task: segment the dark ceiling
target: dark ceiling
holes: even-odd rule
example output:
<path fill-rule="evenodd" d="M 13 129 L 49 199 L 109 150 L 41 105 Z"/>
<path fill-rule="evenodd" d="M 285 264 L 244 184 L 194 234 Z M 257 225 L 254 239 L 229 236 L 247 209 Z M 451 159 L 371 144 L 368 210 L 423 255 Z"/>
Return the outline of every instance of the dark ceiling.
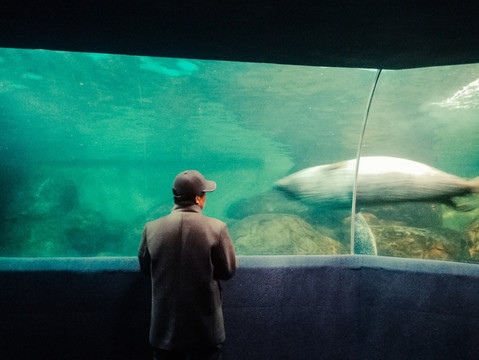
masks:
<path fill-rule="evenodd" d="M 192 58 L 347 67 L 402 68 L 479 62 L 479 1 L 471 0 L 442 1 L 400 0 L 230 0 L 79 0 L 75 1 L 61 0 L 1 0 L 0 5 L 0 47 L 31 48 Z"/>

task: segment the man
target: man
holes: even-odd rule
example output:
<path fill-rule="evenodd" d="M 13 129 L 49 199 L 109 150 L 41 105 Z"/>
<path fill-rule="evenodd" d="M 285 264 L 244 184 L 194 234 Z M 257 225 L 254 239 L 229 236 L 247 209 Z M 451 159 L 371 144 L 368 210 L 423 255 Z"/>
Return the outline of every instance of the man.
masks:
<path fill-rule="evenodd" d="M 175 205 L 171 213 L 145 225 L 139 250 L 139 261 L 142 272 L 151 276 L 152 292 L 152 302 L 150 332 L 150 342 L 153 347 L 154 359 L 221 359 L 221 346 L 225 339 L 220 280 L 227 280 L 234 276 L 237 266 L 237 262 L 232 241 L 225 222 L 202 215 L 207 193 L 216 190 L 216 183 L 205 179 L 202 174 L 194 170 L 187 170 L 177 175 L 173 184 L 173 190 Z"/>

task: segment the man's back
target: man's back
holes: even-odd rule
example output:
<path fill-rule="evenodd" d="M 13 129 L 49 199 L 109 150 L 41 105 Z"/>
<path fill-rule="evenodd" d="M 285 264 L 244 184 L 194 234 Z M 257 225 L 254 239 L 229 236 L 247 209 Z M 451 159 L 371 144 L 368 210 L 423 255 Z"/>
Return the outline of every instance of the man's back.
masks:
<path fill-rule="evenodd" d="M 218 280 L 227 280 L 234 275 L 237 265 L 233 245 L 225 223 L 213 218 L 204 216 L 198 204 L 185 207 L 176 206 L 171 214 L 146 224 L 143 234 L 139 254 L 140 265 L 144 273 L 151 273 L 152 283 L 152 314 L 150 334 L 150 341 L 154 347 L 167 349 L 212 346 L 223 342 L 225 337 L 221 304 L 221 288 Z"/>

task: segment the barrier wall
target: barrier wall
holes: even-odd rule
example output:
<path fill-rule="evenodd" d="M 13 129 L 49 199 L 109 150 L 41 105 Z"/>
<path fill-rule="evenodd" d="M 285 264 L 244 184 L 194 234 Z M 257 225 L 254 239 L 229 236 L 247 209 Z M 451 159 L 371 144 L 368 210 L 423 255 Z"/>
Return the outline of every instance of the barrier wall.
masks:
<path fill-rule="evenodd" d="M 240 267 L 234 279 L 224 283 L 224 308 L 227 334 L 226 355 L 228 360 L 283 359 L 478 359 L 479 352 L 479 265 L 364 256 L 269 256 L 265 257 L 239 257 Z M 139 272 L 136 258 L 15 259 L 0 258 L 0 359 L 149 359 L 148 335 L 150 294 L 148 280 Z"/>

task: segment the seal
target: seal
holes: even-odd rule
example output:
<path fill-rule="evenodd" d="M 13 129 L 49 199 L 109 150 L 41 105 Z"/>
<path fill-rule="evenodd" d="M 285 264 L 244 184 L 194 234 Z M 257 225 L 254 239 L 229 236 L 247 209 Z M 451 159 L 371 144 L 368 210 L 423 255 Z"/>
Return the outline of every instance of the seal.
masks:
<path fill-rule="evenodd" d="M 356 196 L 358 205 L 373 205 L 385 203 L 417 201 L 444 203 L 462 211 L 473 210 L 468 206 L 462 206 L 453 198 L 479 193 L 479 177 L 469 180 L 453 175 L 421 163 L 406 159 L 382 156 L 360 157 L 357 181 L 357 192 Z M 311 167 L 299 171 L 283 178 L 275 183 L 276 188 L 308 203 L 321 206 L 333 206 L 340 207 L 351 206 L 356 166 L 356 159 L 331 164 Z"/>

